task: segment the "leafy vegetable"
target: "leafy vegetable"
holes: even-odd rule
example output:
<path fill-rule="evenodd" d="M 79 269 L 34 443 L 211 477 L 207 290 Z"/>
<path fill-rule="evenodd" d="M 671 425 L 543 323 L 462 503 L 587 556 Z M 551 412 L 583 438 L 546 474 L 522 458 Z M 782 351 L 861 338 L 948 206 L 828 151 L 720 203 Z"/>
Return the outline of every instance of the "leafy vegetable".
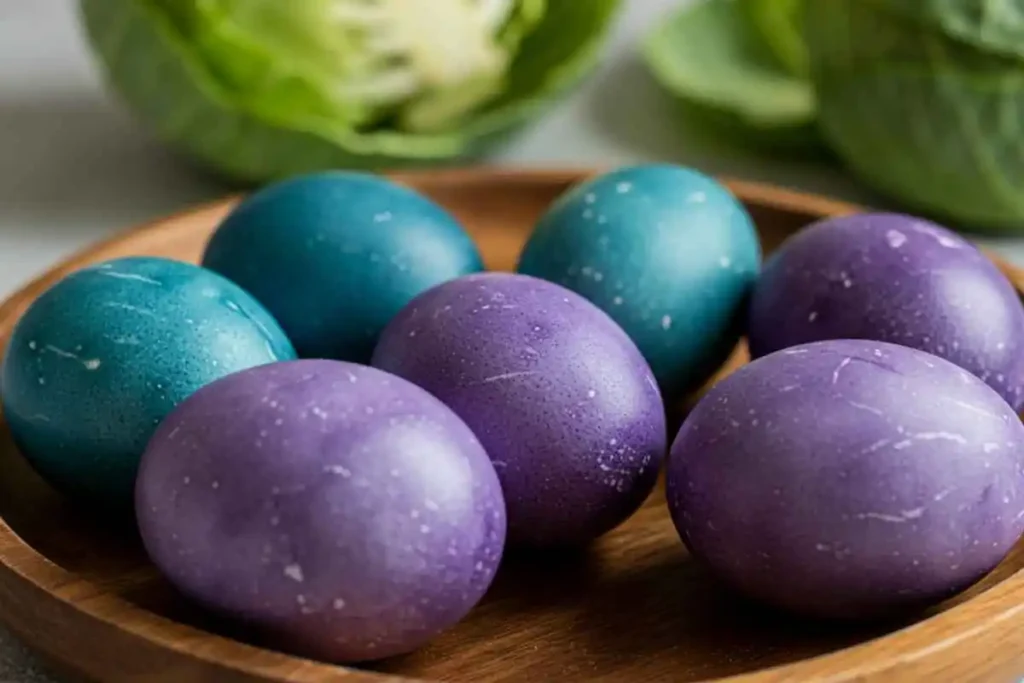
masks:
<path fill-rule="evenodd" d="M 812 75 L 816 87 L 823 135 L 841 158 L 861 179 L 913 209 L 952 220 L 965 227 L 988 231 L 1024 231 L 1024 56 L 1015 53 L 1023 48 L 1024 27 L 1020 1 L 982 2 L 975 0 L 830 0 L 806 3 L 805 25 Z"/>
<path fill-rule="evenodd" d="M 705 0 L 685 7 L 656 28 L 646 41 L 644 51 L 648 65 L 659 82 L 684 102 L 710 116 L 771 146 L 813 146 L 816 141 L 814 128 L 815 102 L 810 83 L 800 75 L 802 47 L 796 21 L 798 0 Z M 772 41 L 764 40 L 768 34 L 777 36 Z"/>
<path fill-rule="evenodd" d="M 257 182 L 328 167 L 370 167 L 433 164 L 475 155 L 536 114 L 590 71 L 620 0 L 264 0 L 80 0 L 83 23 L 109 81 L 125 100 L 161 137 L 232 178 Z"/>
<path fill-rule="evenodd" d="M 740 3 L 745 9 L 757 33 L 770 49 L 780 65 L 791 74 L 806 78 L 808 71 L 807 52 L 802 31 L 802 0 L 746 0 Z"/>

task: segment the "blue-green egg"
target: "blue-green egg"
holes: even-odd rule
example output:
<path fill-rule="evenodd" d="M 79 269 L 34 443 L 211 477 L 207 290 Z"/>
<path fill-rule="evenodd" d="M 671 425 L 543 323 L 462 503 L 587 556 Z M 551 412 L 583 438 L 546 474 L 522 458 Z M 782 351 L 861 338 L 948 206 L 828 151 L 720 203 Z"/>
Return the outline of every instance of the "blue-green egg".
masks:
<path fill-rule="evenodd" d="M 244 200 L 220 224 L 208 244 L 201 263 L 232 280 L 254 295 L 278 320 L 301 356 L 368 363 L 383 327 L 416 295 L 442 282 L 484 269 L 478 249 L 460 224 L 444 208 L 415 191 L 378 176 L 363 173 L 335 171 L 297 177 L 264 188 Z"/>
<path fill-rule="evenodd" d="M 219 275 L 192 264 L 159 258 L 134 257 L 104 262 L 70 273 L 35 300 L 14 328 L 3 364 L 1 385 L 4 414 L 18 448 L 37 472 L 61 492 L 104 508 L 130 509 L 136 472 L 141 455 L 155 428 L 174 407 L 205 384 L 238 370 L 295 357 L 293 347 L 273 317 L 247 293 Z"/>
<path fill-rule="evenodd" d="M 760 268 L 761 250 L 755 227 L 747 211 L 729 190 L 712 178 L 690 169 L 664 163 L 621 168 L 578 184 L 558 198 L 538 222 L 521 255 L 517 271 L 552 281 L 574 290 L 608 313 L 631 337 L 646 358 L 667 399 L 676 398 L 707 380 L 728 356 L 740 338 L 745 301 Z"/>

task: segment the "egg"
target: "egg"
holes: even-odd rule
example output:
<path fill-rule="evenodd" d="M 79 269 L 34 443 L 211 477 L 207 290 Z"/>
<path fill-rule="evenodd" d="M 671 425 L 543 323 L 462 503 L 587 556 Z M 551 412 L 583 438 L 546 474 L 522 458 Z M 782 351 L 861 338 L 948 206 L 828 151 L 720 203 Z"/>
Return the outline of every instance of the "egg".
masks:
<path fill-rule="evenodd" d="M 483 269 L 480 253 L 460 224 L 445 210 L 421 194 L 380 177 L 362 173 L 334 171 L 296 177 L 264 188 L 244 200 L 220 223 L 204 250 L 202 264 L 242 286 L 261 302 L 280 323 L 302 357 L 328 358 L 367 363 L 378 335 L 388 321 L 414 296 L 443 281 Z"/>
<path fill-rule="evenodd" d="M 130 510 L 137 464 L 149 437 L 168 412 L 198 388 L 219 377 L 252 366 L 294 358 L 294 349 L 274 319 L 243 290 L 216 274 L 194 265 L 160 258 L 134 257 L 103 262 L 68 274 L 34 301 L 14 328 L 2 368 L 3 412 L 17 446 L 32 466 L 56 488 L 96 506 Z"/>
<path fill-rule="evenodd" d="M 934 604 L 974 584 L 1004 559 L 1024 530 L 1024 424 L 994 390 L 972 374 L 930 353 L 893 344 L 866 340 L 829 340 L 795 346 L 757 359 L 716 384 L 690 413 L 673 443 L 666 473 L 667 500 L 676 527 L 691 553 L 725 582 L 752 597 L 802 615 L 835 619 L 861 619 L 896 616 Z"/>
<path fill-rule="evenodd" d="M 201 388 L 168 416 L 150 442 L 141 463 L 135 497 L 139 529 L 148 554 L 163 573 L 185 595 L 221 615 L 246 622 L 284 650 L 343 664 L 389 657 L 416 649 L 463 618 L 484 594 L 493 579 L 503 553 L 506 524 L 503 497 L 494 468 L 477 438 L 453 412 L 420 388 L 373 368 L 327 360 L 303 360 L 271 364 L 238 372 Z"/>
<path fill-rule="evenodd" d="M 651 367 L 667 399 L 672 400 L 699 386 L 715 372 L 739 341 L 743 319 L 743 304 L 760 267 L 760 246 L 752 220 L 740 202 L 722 185 L 697 171 L 672 165 L 652 164 L 619 169 L 581 183 L 560 197 L 539 220 L 518 261 L 517 272 L 556 282 L 584 296 L 611 316 L 632 338 Z"/>
<path fill-rule="evenodd" d="M 756 357 L 799 344 L 820 340 L 852 338 L 885 341 L 922 350 L 950 361 L 983 379 L 1017 410 L 1024 408 L 1024 309 L 1012 284 L 987 257 L 965 239 L 934 223 L 908 215 L 885 213 L 865 213 L 818 221 L 790 237 L 767 262 L 751 298 L 748 329 L 750 352 Z"/>
<path fill-rule="evenodd" d="M 652 491 L 666 447 L 665 412 L 654 376 L 633 342 L 607 315 L 584 298 L 556 284 L 523 275 L 504 273 L 468 275 L 434 287 L 413 300 L 385 329 L 373 358 L 373 365 L 418 384 L 448 405 L 474 431 L 496 466 L 507 504 L 509 544 L 538 547 L 583 545 L 628 519 Z"/>

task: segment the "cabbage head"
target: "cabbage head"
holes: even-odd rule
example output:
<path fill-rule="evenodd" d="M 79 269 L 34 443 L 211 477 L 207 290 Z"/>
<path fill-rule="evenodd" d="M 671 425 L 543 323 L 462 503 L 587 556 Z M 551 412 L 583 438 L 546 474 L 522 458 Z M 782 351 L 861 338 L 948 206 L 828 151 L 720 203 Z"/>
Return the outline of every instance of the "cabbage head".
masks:
<path fill-rule="evenodd" d="M 950 221 L 962 229 L 993 233 L 1024 233 L 1024 0 L 809 0 L 805 3 L 804 26 L 810 71 L 818 103 L 819 126 L 826 141 L 860 179 L 912 210 Z"/>
<path fill-rule="evenodd" d="M 821 151 L 815 127 L 816 108 L 814 94 L 807 73 L 807 57 L 801 29 L 802 0 L 699 0 L 686 3 L 657 25 L 644 41 L 643 52 L 648 67 L 661 86 L 681 103 L 690 119 L 709 123 L 742 142 L 773 151 L 796 152 Z"/>
<path fill-rule="evenodd" d="M 435 165 L 479 155 L 576 84 L 592 67 L 621 0 L 79 0 L 82 23 L 108 84 L 159 137 L 224 175 L 245 182 L 265 182 L 293 174 L 329 168 L 369 168 Z"/>

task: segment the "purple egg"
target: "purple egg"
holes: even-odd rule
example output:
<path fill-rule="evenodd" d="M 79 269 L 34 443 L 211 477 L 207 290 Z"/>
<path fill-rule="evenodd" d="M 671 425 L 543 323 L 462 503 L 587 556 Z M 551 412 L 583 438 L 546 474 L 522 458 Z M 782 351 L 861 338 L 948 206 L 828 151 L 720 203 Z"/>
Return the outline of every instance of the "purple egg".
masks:
<path fill-rule="evenodd" d="M 790 237 L 766 264 L 752 296 L 748 329 L 751 353 L 756 358 L 794 345 L 828 339 L 864 339 L 885 341 L 923 350 L 948 360 L 982 378 L 1017 410 L 1024 404 L 1024 310 L 1011 282 L 977 248 L 951 231 L 921 219 L 899 214 L 867 213 L 820 221 Z"/>
<path fill-rule="evenodd" d="M 143 456 L 136 491 L 136 507 L 142 539 L 153 562 L 180 591 L 213 610 L 249 623 L 271 635 L 287 650 L 337 663 L 372 660 L 412 651 L 464 617 L 487 591 L 502 555 L 506 528 L 504 503 L 494 468 L 470 429 L 439 401 L 412 384 L 372 368 L 328 360 L 303 360 L 262 366 L 225 377 L 195 392 L 162 423 Z"/>
<path fill-rule="evenodd" d="M 374 355 L 373 364 L 424 387 L 451 407 L 475 432 L 495 464 L 508 507 L 509 543 L 534 546 L 576 545 L 586 543 L 620 524 L 641 505 L 653 488 L 667 443 L 664 409 L 653 374 L 631 339 L 599 307 L 559 285 L 524 275 L 489 273 L 462 277 L 434 287 L 413 300 L 385 329 Z"/>
<path fill-rule="evenodd" d="M 728 583 L 756 599 L 803 614 L 831 618 L 869 618 L 931 604 L 969 587 L 995 567 L 1014 545 L 1024 528 L 1024 427 L 1010 406 L 977 377 L 938 357 L 906 347 L 863 340 L 837 340 L 798 346 L 757 359 L 717 384 L 690 413 L 672 446 L 667 471 L 667 498 L 676 528 L 692 554 Z"/>

